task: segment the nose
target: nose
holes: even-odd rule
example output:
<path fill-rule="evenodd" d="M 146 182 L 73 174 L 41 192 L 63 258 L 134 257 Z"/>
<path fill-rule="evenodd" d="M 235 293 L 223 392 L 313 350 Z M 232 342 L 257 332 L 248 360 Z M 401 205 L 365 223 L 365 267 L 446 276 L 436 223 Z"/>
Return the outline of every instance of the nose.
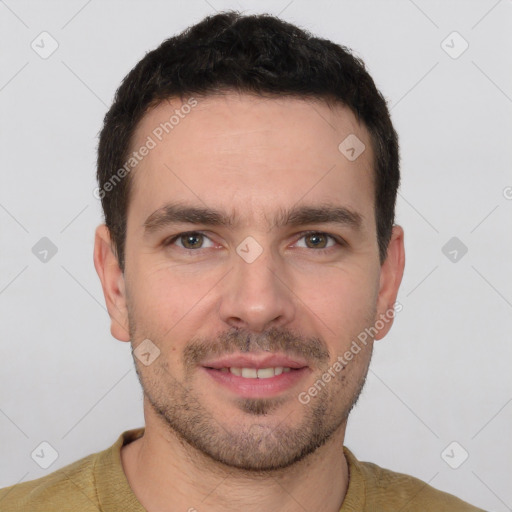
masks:
<path fill-rule="evenodd" d="M 267 249 L 256 260 L 249 263 L 237 256 L 235 258 L 234 267 L 229 273 L 223 287 L 220 309 L 221 320 L 232 327 L 242 328 L 256 332 L 262 332 L 272 327 L 282 327 L 294 321 L 296 308 L 290 280 L 281 264 L 279 266 Z"/>

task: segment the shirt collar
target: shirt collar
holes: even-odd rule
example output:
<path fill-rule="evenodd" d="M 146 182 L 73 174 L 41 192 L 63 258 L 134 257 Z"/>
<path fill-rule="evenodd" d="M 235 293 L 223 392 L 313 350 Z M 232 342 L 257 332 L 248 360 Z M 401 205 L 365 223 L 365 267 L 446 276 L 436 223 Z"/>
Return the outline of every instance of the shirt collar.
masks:
<path fill-rule="evenodd" d="M 110 448 L 100 453 L 94 467 L 94 476 L 100 504 L 103 512 L 115 512 L 122 510 L 133 512 L 146 512 L 138 500 L 130 486 L 123 469 L 121 459 L 121 447 L 143 436 L 145 427 L 124 431 Z M 340 512 L 359 512 L 365 509 L 365 479 L 359 462 L 350 450 L 344 446 L 343 451 L 346 458 L 349 471 L 349 481 L 346 494 Z"/>

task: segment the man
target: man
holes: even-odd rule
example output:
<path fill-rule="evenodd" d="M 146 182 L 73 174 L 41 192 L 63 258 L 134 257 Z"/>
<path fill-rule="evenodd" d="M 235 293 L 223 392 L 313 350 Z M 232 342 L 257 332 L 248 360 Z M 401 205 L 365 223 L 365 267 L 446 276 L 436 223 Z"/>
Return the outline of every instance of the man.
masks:
<path fill-rule="evenodd" d="M 385 102 L 361 62 L 346 49 L 269 16 L 243 16 L 230 11 L 206 19 L 147 54 L 125 78 L 105 119 L 98 150 L 98 196 L 102 201 L 106 223 L 96 229 L 94 261 L 103 289 L 115 339 L 132 343 L 135 364 L 144 393 L 145 428 L 124 432 L 110 449 L 89 456 L 43 478 L 2 490 L 0 508 L 7 511 L 267 511 L 474 511 L 479 510 L 412 477 L 361 462 L 343 445 L 348 416 L 363 387 L 375 341 L 385 336 L 391 327 L 405 262 L 403 229 L 393 223 L 399 176 L 398 142 Z"/>

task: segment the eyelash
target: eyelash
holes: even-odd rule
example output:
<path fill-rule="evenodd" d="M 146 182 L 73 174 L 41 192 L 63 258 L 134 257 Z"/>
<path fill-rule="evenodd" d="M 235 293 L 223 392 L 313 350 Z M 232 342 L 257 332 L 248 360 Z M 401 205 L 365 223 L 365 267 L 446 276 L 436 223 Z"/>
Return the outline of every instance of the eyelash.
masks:
<path fill-rule="evenodd" d="M 311 230 L 304 232 L 300 233 L 299 240 L 310 235 L 317 234 L 326 236 L 332 240 L 340 247 L 344 247 L 347 245 L 345 241 L 339 237 L 326 232 Z M 200 231 L 186 231 L 173 236 L 162 243 L 166 247 L 171 245 L 177 240 L 182 237 L 187 235 L 191 235 L 200 234 L 207 238 L 211 238 L 204 232 Z M 318 249 L 310 248 L 316 252 L 320 253 L 329 252 L 336 247 L 332 246 L 331 247 Z M 183 249 L 189 252 L 193 252 L 198 251 L 203 248 L 195 249 L 190 249 L 178 247 L 181 249 Z"/>

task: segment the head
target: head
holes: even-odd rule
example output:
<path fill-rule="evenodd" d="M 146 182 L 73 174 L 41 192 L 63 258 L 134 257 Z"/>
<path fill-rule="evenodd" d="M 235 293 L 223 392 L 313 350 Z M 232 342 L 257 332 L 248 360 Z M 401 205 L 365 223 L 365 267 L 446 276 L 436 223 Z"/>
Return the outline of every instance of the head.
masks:
<path fill-rule="evenodd" d="M 209 17 L 147 54 L 124 79 L 105 118 L 98 149 L 98 184 L 106 223 L 97 228 L 94 261 L 101 280 L 115 337 L 151 354 L 146 361 L 133 357 L 145 396 L 146 426 L 157 425 L 214 461 L 249 471 L 263 471 L 287 467 L 311 454 L 342 429 L 364 383 L 375 339 L 385 336 L 392 324 L 392 312 L 404 268 L 403 230 L 393 222 L 399 175 L 398 142 L 385 101 L 361 62 L 345 48 L 313 36 L 270 15 L 244 16 L 231 12 Z M 294 384 L 271 396 L 240 394 L 219 384 L 208 365 L 224 357 L 239 353 L 257 357 L 270 353 L 287 356 L 304 367 Z M 352 349 L 353 357 L 340 364 L 340 357 Z"/>

